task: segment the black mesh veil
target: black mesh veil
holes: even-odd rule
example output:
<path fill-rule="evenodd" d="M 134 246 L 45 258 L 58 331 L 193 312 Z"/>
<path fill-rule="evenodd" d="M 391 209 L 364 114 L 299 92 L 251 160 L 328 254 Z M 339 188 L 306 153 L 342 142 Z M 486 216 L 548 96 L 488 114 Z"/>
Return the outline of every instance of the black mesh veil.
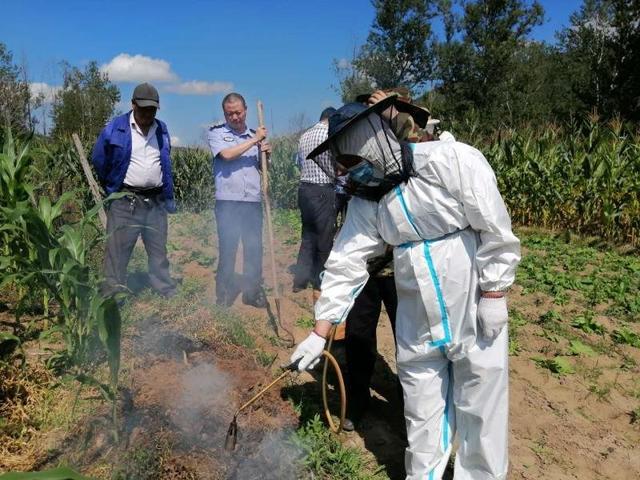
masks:
<path fill-rule="evenodd" d="M 346 191 L 352 195 L 376 201 L 397 185 L 408 180 L 413 173 L 413 157 L 411 147 L 397 139 L 387 119 L 375 112 L 370 112 L 331 135 L 333 126 L 335 131 L 336 123 L 345 121 L 345 117 L 365 111 L 367 107 L 361 104 L 347 104 L 337 111 L 329 120 L 329 138 L 326 143 L 327 150 L 312 158 L 328 177 L 337 183 L 344 182 Z M 371 182 L 363 183 L 349 179 L 348 170 L 363 161 L 367 161 L 374 167 L 375 175 Z"/>

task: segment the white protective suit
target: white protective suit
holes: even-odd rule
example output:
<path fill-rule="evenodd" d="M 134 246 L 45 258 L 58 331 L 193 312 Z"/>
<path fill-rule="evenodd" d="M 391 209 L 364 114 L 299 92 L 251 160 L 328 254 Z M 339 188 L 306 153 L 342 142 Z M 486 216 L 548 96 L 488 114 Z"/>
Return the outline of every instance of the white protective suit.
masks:
<path fill-rule="evenodd" d="M 366 260 L 382 253 L 385 242 L 394 246 L 394 263 L 398 300 L 396 332 L 397 340 L 397 366 L 404 393 L 405 416 L 409 443 L 405 459 L 408 480 L 440 479 L 447 464 L 456 428 L 459 441 L 455 470 L 455 480 L 505 479 L 507 475 L 508 403 L 508 333 L 505 327 L 493 341 L 484 340 L 478 330 L 477 307 L 481 291 L 503 291 L 512 284 L 520 254 L 519 240 L 512 234 L 510 219 L 498 190 L 494 173 L 482 153 L 469 146 L 452 140 L 413 144 L 415 176 L 389 192 L 377 203 L 355 197 L 350 202 L 346 218 L 325 267 L 321 295 L 315 306 L 315 319 L 342 322 L 368 278 Z"/>

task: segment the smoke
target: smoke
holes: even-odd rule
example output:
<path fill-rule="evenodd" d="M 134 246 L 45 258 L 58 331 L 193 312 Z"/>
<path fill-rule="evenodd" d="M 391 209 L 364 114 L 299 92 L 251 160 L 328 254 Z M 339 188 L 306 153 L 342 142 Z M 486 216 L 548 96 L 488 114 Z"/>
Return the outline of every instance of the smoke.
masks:
<path fill-rule="evenodd" d="M 295 480 L 300 478 L 300 461 L 303 457 L 303 451 L 292 442 L 293 430 L 287 429 L 267 433 L 261 442 L 256 446 L 252 446 L 251 451 L 245 450 L 248 456 L 238 460 L 238 464 L 230 472 L 228 478 L 236 480 Z"/>
<path fill-rule="evenodd" d="M 185 372 L 181 379 L 181 394 L 175 407 L 170 413 L 171 421 L 183 431 L 198 434 L 203 428 L 203 419 L 211 415 L 228 409 L 229 389 L 232 382 L 228 374 L 220 371 L 212 363 L 202 363 Z"/>

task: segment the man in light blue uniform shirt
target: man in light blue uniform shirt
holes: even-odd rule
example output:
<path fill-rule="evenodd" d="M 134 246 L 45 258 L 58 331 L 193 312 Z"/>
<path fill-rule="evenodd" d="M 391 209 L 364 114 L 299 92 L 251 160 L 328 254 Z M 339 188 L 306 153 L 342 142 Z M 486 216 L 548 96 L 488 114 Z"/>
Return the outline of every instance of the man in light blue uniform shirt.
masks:
<path fill-rule="evenodd" d="M 216 279 L 216 304 L 224 306 L 231 306 L 242 288 L 243 302 L 263 309 L 267 304 L 262 285 L 262 216 L 260 162 L 259 158 L 260 148 L 270 154 L 271 148 L 266 139 L 267 133 L 266 128 L 260 127 L 255 131 L 248 128 L 246 124 L 246 103 L 243 97 L 236 93 L 230 93 L 221 101 L 226 123 L 210 127 L 208 134 L 208 142 L 212 153 L 216 195 L 215 211 L 219 244 L 219 255 Z M 243 246 L 243 284 L 239 286 L 235 280 L 235 258 L 240 240 Z"/>

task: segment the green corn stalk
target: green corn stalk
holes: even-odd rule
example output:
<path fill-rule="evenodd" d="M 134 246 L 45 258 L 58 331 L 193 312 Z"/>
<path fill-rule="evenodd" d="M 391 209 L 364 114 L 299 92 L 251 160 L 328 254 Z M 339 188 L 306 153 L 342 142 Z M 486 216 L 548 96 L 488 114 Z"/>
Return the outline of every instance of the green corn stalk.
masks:
<path fill-rule="evenodd" d="M 97 387 L 105 399 L 112 402 L 114 426 L 115 422 L 118 376 L 120 361 L 120 337 L 121 319 L 115 299 L 104 299 L 98 292 L 98 279 L 87 264 L 88 254 L 101 238 L 95 234 L 95 217 L 99 206 L 92 208 L 78 223 L 57 225 L 67 205 L 74 202 L 73 193 L 64 193 L 53 203 L 48 197 L 35 195 L 29 169 L 34 164 L 29 152 L 29 142 L 24 146 L 19 146 L 8 131 L 0 160 L 0 235 L 5 243 L 0 262 L 4 267 L 0 273 L 0 287 L 10 283 L 37 291 L 46 290 L 45 305 L 52 299 L 58 306 L 59 320 L 50 333 L 59 332 L 65 340 L 65 349 L 54 353 L 49 359 L 49 364 L 73 374 L 82 383 L 87 383 Z M 110 382 L 104 387 L 90 375 L 92 346 L 94 337 L 98 339 L 107 353 Z"/>

